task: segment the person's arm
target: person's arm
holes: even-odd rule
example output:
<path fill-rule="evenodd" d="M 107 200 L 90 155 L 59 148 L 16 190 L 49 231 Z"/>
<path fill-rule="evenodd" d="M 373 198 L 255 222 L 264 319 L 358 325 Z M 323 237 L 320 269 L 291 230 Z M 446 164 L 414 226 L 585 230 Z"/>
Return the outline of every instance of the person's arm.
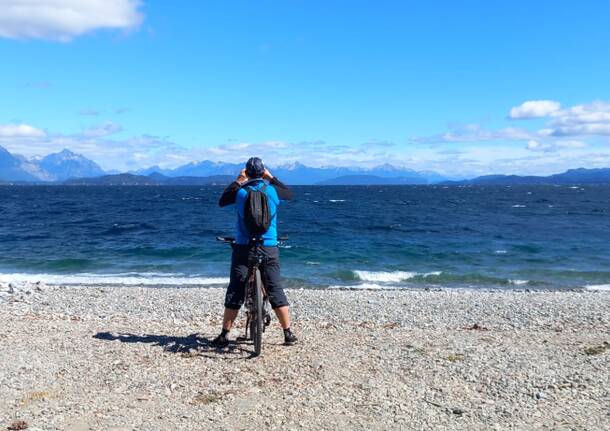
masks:
<path fill-rule="evenodd" d="M 236 200 L 237 193 L 242 186 L 236 181 L 234 181 L 225 189 L 219 200 L 219 207 L 223 207 L 234 204 Z"/>
<path fill-rule="evenodd" d="M 245 173 L 245 170 L 242 170 L 235 181 L 230 184 L 224 191 L 219 200 L 219 206 L 224 207 L 235 203 L 237 194 L 241 187 L 248 179 Z"/>
<path fill-rule="evenodd" d="M 293 200 L 293 193 L 291 189 L 290 189 L 284 184 L 275 177 L 269 173 L 270 172 L 266 170 L 265 175 L 271 185 L 273 185 L 276 190 L 279 200 Z"/>

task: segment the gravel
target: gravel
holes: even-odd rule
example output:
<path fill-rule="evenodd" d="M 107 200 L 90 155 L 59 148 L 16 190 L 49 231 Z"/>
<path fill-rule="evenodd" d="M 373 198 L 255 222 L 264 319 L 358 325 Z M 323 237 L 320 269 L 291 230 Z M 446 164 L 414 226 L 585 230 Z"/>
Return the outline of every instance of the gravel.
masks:
<path fill-rule="evenodd" d="M 522 430 L 610 430 L 610 292 L 577 291 L 423 290 L 365 291 L 293 289 L 286 292 L 293 305 L 294 328 L 301 342 L 296 346 L 284 347 L 277 321 L 265 335 L 262 357 L 251 358 L 252 345 L 238 340 L 222 351 L 212 348 L 209 343 L 219 330 L 224 290 L 211 288 L 75 286 L 48 286 L 43 283 L 0 285 L 0 422 L 0 430 L 26 426 L 28 430 L 159 430 L 244 429 L 296 430 L 313 429 L 386 430 Z M 232 330 L 232 338 L 242 335 L 243 326 Z"/>

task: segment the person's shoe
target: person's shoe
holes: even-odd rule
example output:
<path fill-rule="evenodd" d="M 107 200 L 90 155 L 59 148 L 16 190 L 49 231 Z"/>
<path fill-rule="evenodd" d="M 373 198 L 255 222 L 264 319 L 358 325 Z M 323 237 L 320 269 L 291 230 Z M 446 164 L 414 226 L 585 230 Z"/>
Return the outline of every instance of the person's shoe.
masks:
<path fill-rule="evenodd" d="M 298 341 L 297 337 L 294 335 L 290 329 L 285 329 L 284 332 L 284 345 L 293 345 L 297 343 Z"/>
<path fill-rule="evenodd" d="M 227 333 L 224 329 L 211 343 L 212 346 L 219 348 L 226 347 L 229 343 L 229 341 L 227 337 Z"/>

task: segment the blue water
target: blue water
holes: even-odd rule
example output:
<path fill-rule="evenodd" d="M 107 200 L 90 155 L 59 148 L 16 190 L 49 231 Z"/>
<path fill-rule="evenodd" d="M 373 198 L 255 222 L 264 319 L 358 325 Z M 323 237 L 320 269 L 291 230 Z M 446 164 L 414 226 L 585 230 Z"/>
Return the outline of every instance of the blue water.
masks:
<path fill-rule="evenodd" d="M 317 287 L 404 288 L 417 287 L 570 288 L 610 284 L 610 186 L 473 186 L 467 187 L 419 186 L 329 187 L 295 186 L 296 200 L 281 206 L 279 231 L 290 239 L 281 244 L 282 270 L 286 287 Z M 219 209 L 217 203 L 222 187 L 48 187 L 0 186 L 0 280 L 42 279 L 52 283 L 142 284 L 163 285 L 225 285 L 231 248 L 215 241 L 215 236 L 233 233 L 234 213 L 232 208 Z"/>

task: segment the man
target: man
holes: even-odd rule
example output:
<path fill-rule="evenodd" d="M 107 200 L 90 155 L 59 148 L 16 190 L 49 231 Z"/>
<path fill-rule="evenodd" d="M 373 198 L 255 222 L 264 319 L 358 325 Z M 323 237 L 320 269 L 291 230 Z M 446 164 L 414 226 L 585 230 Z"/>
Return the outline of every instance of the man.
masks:
<path fill-rule="evenodd" d="M 232 254 L 230 281 L 225 298 L 225 306 L 222 331 L 218 337 L 213 341 L 214 345 L 221 347 L 228 345 L 228 335 L 238 314 L 239 310 L 244 303 L 246 282 L 248 274 L 248 258 L 253 252 L 253 248 L 249 245 L 251 237 L 244 222 L 244 214 L 245 202 L 248 195 L 247 189 L 264 190 L 267 198 L 271 219 L 270 227 L 263 235 L 263 250 L 265 257 L 262 270 L 263 281 L 272 307 L 284 332 L 285 345 L 291 345 L 296 343 L 297 339 L 290 329 L 289 305 L 281 285 L 280 277 L 279 250 L 277 246 L 277 208 L 282 200 L 292 200 L 292 192 L 266 169 L 261 159 L 257 157 L 251 157 L 247 162 L 235 181 L 226 188 L 219 201 L 221 208 L 235 203 L 237 211 L 237 232 Z M 267 188 L 262 187 L 268 183 Z"/>

